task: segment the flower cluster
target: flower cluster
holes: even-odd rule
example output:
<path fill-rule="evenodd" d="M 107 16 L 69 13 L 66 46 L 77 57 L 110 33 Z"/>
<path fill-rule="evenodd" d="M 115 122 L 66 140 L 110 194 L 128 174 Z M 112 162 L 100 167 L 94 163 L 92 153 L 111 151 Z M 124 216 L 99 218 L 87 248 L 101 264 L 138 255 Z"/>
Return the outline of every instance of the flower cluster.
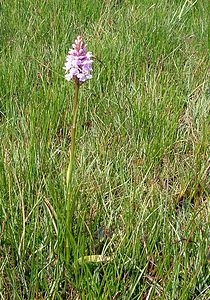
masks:
<path fill-rule="evenodd" d="M 84 82 L 88 79 L 91 79 L 92 77 L 91 73 L 93 60 L 91 59 L 93 55 L 92 54 L 91 52 L 86 52 L 86 46 L 83 41 L 83 39 L 79 36 L 78 36 L 68 54 L 66 60 L 64 70 L 65 68 L 65 79 L 69 81 L 72 79 L 75 80 L 79 80 L 80 84 Z"/>

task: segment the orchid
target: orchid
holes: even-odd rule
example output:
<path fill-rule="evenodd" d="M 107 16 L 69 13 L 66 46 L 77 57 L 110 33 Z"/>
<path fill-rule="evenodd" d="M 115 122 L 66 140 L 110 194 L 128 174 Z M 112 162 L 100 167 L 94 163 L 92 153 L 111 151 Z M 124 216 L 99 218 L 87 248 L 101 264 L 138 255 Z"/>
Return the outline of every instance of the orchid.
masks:
<path fill-rule="evenodd" d="M 91 71 L 92 71 L 92 67 L 93 59 L 91 59 L 93 56 L 91 52 L 87 52 L 86 50 L 86 46 L 83 41 L 83 40 L 79 35 L 72 46 L 72 49 L 70 49 L 68 55 L 67 55 L 64 69 L 66 70 L 65 78 L 67 81 L 74 80 L 78 80 L 80 84 L 84 83 L 87 80 L 92 78 Z"/>
<path fill-rule="evenodd" d="M 72 118 L 71 137 L 70 154 L 70 158 L 66 176 L 67 195 L 66 216 L 66 263 L 68 266 L 70 259 L 70 242 L 72 238 L 72 220 L 74 213 L 75 207 L 73 191 L 73 167 L 74 163 L 75 151 L 76 141 L 75 143 L 76 135 L 77 114 L 78 108 L 79 88 L 85 81 L 92 78 L 91 72 L 93 60 L 91 59 L 93 56 L 91 52 L 86 52 L 86 46 L 82 38 L 78 36 L 68 54 L 66 60 L 64 70 L 65 68 L 65 78 L 67 81 L 74 80 L 74 88 L 73 107 Z"/>

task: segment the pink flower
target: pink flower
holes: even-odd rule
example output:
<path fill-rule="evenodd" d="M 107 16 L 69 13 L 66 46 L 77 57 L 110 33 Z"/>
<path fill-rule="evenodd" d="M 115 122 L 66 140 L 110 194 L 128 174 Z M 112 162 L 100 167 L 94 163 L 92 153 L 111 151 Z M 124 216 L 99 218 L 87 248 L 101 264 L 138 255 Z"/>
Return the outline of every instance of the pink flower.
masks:
<path fill-rule="evenodd" d="M 70 49 L 68 55 L 67 54 L 64 70 L 65 68 L 65 79 L 69 81 L 72 79 L 74 80 L 78 79 L 80 84 L 81 84 L 87 80 L 92 78 L 91 71 L 92 71 L 92 67 L 93 59 L 91 59 L 93 56 L 91 52 L 86 52 L 86 46 L 80 36 L 79 35 L 72 46 L 73 49 Z"/>

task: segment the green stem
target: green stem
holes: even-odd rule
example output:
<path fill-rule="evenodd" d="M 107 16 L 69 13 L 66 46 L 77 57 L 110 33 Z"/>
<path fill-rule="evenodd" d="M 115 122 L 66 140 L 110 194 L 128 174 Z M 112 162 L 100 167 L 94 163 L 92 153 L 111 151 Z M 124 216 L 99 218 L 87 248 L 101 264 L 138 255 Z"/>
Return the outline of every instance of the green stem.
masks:
<path fill-rule="evenodd" d="M 66 218 L 66 262 L 67 266 L 69 264 L 70 256 L 70 241 L 72 232 L 72 218 L 74 206 L 72 194 L 72 181 L 73 167 L 75 152 L 75 143 L 76 129 L 76 125 L 78 106 L 78 102 L 79 84 L 78 79 L 74 81 L 75 86 L 73 104 L 73 113 L 72 120 L 71 135 L 71 139 L 70 158 L 69 165 L 67 171 L 66 179 L 67 189 L 67 197 Z"/>

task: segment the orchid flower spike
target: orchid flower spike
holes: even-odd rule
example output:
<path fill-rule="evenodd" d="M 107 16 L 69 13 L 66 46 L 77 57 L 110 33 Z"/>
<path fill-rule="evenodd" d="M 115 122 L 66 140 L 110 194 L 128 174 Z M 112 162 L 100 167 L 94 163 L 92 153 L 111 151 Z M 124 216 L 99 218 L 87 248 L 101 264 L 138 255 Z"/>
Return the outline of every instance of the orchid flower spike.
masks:
<path fill-rule="evenodd" d="M 65 79 L 68 81 L 72 80 L 77 81 L 81 84 L 85 82 L 87 79 L 91 79 L 93 75 L 91 75 L 93 59 L 91 59 L 93 56 L 91 52 L 87 52 L 86 50 L 86 46 L 83 40 L 79 35 L 72 46 L 72 49 L 70 49 L 68 55 L 67 54 L 64 70 L 65 68 Z"/>

